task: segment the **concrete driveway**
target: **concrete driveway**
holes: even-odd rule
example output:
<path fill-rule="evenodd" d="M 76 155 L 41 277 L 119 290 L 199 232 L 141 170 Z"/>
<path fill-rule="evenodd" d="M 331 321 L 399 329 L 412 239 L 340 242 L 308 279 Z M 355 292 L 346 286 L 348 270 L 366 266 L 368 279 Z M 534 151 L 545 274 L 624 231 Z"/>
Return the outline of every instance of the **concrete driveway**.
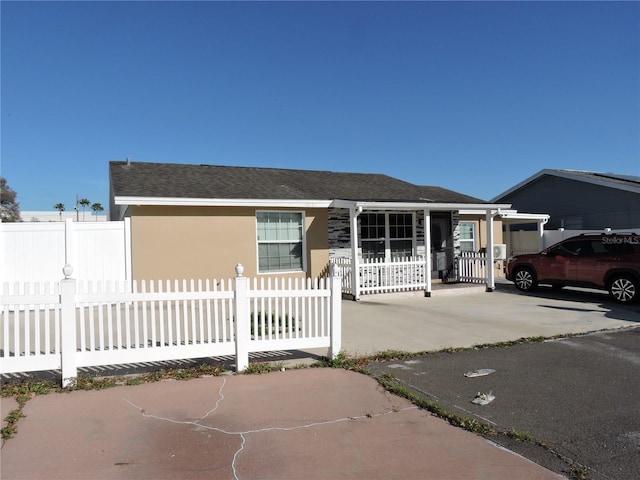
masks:
<path fill-rule="evenodd" d="M 624 306 L 612 302 L 604 292 L 582 289 L 566 289 L 559 292 L 543 288 L 534 294 L 525 294 L 517 291 L 512 284 L 498 284 L 494 293 L 483 292 L 426 298 L 422 297 L 388 298 L 382 300 L 375 296 L 365 297 L 359 302 L 343 301 L 343 325 L 342 346 L 344 351 L 351 354 L 367 354 L 387 350 L 397 350 L 413 352 L 430 351 L 451 347 L 468 347 L 479 344 L 502 342 L 521 338 L 542 336 L 547 337 L 640 325 L 640 304 Z"/>

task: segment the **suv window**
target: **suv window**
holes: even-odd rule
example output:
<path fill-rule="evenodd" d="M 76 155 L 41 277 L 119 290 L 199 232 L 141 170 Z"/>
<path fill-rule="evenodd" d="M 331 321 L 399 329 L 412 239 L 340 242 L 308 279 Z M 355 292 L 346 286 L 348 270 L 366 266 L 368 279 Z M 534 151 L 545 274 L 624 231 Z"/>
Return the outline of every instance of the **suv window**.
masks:
<path fill-rule="evenodd" d="M 570 240 L 561 243 L 552 248 L 549 252 L 552 255 L 570 256 L 585 255 L 593 253 L 590 242 L 586 240 Z"/>

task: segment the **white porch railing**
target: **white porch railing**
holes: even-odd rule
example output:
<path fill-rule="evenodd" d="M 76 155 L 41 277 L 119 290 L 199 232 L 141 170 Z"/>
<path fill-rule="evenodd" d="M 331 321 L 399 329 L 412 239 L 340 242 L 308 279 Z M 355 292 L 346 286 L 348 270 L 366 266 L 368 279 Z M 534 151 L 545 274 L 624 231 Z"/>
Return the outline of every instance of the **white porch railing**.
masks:
<path fill-rule="evenodd" d="M 426 269 L 425 258 L 421 256 L 389 261 L 361 259 L 358 268 L 359 294 L 367 294 L 421 290 L 426 289 Z M 487 262 L 487 257 L 486 253 L 468 252 L 463 252 L 455 259 L 456 265 L 447 283 L 455 282 L 466 283 L 486 283 L 488 279 Z M 342 294 L 355 295 L 352 283 L 352 263 L 350 258 L 333 258 L 331 263 L 336 266 L 342 279 Z"/>
<path fill-rule="evenodd" d="M 457 268 L 457 281 L 464 283 L 485 283 L 488 277 L 487 264 L 487 256 L 485 253 L 471 252 L 461 252 L 460 256 L 456 258 Z"/>
<path fill-rule="evenodd" d="M 426 286 L 426 262 L 424 257 L 419 256 L 387 261 L 380 259 L 361 259 L 358 264 L 359 294 L 365 294 L 399 292 L 418 290 L 424 290 Z M 354 295 L 354 291 L 352 283 L 352 263 L 350 258 L 336 258 L 331 261 L 337 267 L 342 278 L 342 294 Z"/>
<path fill-rule="evenodd" d="M 329 347 L 332 358 L 339 353 L 341 334 L 341 310 L 340 279 L 338 275 L 314 281 L 283 279 L 251 281 L 240 274 L 232 280 L 223 281 L 143 282 L 120 282 L 103 285 L 81 284 L 70 278 L 51 284 L 4 284 L 0 297 L 0 373 L 9 373 L 61 369 L 64 387 L 74 383 L 79 367 L 232 355 L 236 354 L 236 367 L 239 372 L 247 367 L 249 352 Z"/>
<path fill-rule="evenodd" d="M 396 292 L 426 289 L 425 265 L 425 261 L 424 257 L 411 257 L 409 258 L 399 259 L 388 261 L 377 259 L 363 261 L 359 268 L 359 277 L 361 280 L 361 287 L 360 292 L 363 294 Z"/>

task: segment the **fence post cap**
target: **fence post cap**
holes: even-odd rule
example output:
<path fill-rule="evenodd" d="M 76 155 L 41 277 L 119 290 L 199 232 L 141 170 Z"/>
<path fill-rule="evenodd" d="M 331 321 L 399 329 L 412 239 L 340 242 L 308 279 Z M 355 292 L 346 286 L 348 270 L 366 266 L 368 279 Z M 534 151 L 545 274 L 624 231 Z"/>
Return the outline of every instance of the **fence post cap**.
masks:
<path fill-rule="evenodd" d="M 340 273 L 338 267 L 335 263 L 331 263 L 330 266 L 330 274 L 332 277 L 336 277 L 339 276 Z"/>
<path fill-rule="evenodd" d="M 238 277 L 243 277 L 244 267 L 242 264 L 238 263 L 235 267 L 235 270 Z"/>
<path fill-rule="evenodd" d="M 62 270 L 63 273 L 65 277 L 65 279 L 69 279 L 73 272 L 73 269 L 71 265 L 69 264 L 65 264 Z"/>

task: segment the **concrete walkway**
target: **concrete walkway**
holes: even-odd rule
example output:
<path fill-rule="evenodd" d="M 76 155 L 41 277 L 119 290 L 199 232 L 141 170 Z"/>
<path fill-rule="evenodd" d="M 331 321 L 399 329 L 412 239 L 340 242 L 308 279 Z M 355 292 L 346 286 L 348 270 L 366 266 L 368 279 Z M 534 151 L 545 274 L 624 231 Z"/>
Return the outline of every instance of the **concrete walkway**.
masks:
<path fill-rule="evenodd" d="M 37 396 L 26 404 L 16 437 L 6 442 L 1 449 L 1 479 L 119 479 L 123 478 L 156 479 L 375 479 L 553 479 L 559 476 L 478 436 L 456 428 L 403 400 L 384 392 L 372 378 L 346 371 L 327 369 L 307 369 L 248 376 L 237 375 L 119 387 L 102 391 L 78 392 Z M 367 353 L 390 349 L 420 351 L 516 339 L 520 337 L 572 333 L 640 324 L 640 307 L 617 307 L 601 295 L 590 292 L 548 297 L 523 296 L 506 287 L 495 292 L 456 296 L 375 301 L 344 302 L 343 349 L 349 353 Z M 3 400 L 3 419 L 8 403 Z"/>

